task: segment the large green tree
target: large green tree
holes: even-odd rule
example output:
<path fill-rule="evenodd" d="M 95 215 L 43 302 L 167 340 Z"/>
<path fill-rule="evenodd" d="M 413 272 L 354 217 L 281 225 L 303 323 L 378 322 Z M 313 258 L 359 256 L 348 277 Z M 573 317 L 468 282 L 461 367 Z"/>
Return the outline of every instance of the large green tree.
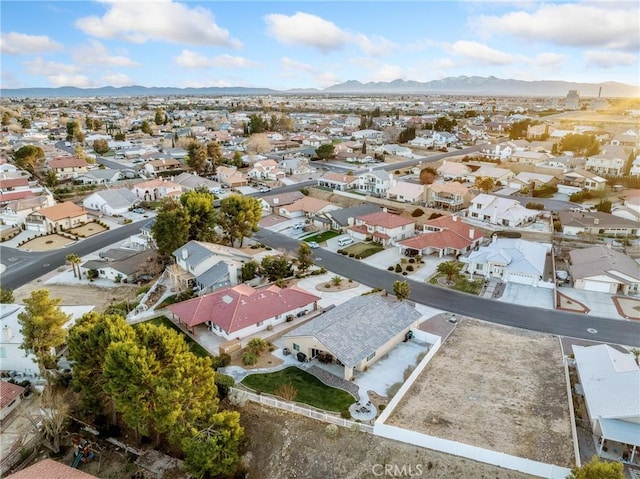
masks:
<path fill-rule="evenodd" d="M 304 242 L 301 242 L 298 248 L 297 255 L 297 265 L 299 270 L 303 272 L 307 271 L 314 263 L 314 257 L 313 252 L 308 243 Z"/>
<path fill-rule="evenodd" d="M 261 263 L 261 267 L 264 274 L 268 277 L 269 281 L 275 281 L 289 277 L 292 272 L 290 263 L 286 256 L 282 255 L 275 256 L 273 255 L 263 257 Z"/>
<path fill-rule="evenodd" d="M 205 189 L 197 189 L 183 193 L 180 198 L 180 202 L 187 211 L 189 219 L 188 232 L 188 240 L 208 241 L 213 242 L 216 238 L 216 234 L 214 229 L 216 225 L 216 211 L 214 205 L 214 195 Z"/>
<path fill-rule="evenodd" d="M 207 159 L 207 151 L 203 144 L 195 140 L 191 141 L 187 148 L 188 156 L 186 160 L 186 164 L 191 168 L 198 174 L 200 175 L 206 171 L 208 166 Z"/>
<path fill-rule="evenodd" d="M 108 152 L 110 148 L 106 139 L 95 139 L 92 146 L 94 151 L 98 154 L 104 154 Z"/>
<path fill-rule="evenodd" d="M 159 108 L 157 108 L 155 112 L 155 114 L 154 121 L 156 125 L 160 125 L 165 124 L 166 120 L 166 116 L 163 109 Z"/>
<path fill-rule="evenodd" d="M 63 326 L 71 318 L 60 309 L 61 298 L 50 298 L 48 290 L 41 289 L 32 292 L 30 296 L 24 300 L 25 308 L 18 316 L 18 321 L 21 327 L 20 331 L 23 337 L 21 348 L 35 356 L 42 377 L 47 377 L 47 370 L 54 366 L 55 360 L 51 353 L 53 349 L 62 345 L 65 339 L 65 330 Z"/>
<path fill-rule="evenodd" d="M 211 141 L 206 144 L 207 157 L 211 166 L 211 173 L 215 173 L 217 166 L 221 163 L 223 159 L 221 147 L 216 141 Z"/>
<path fill-rule="evenodd" d="M 262 213 L 262 209 L 259 200 L 253 197 L 234 194 L 226 197 L 221 200 L 218 215 L 218 225 L 222 228 L 226 243 L 233 246 L 237 240 L 242 248 L 244 238 L 252 236 L 253 232 L 258 231 L 258 225 L 260 221 Z"/>
<path fill-rule="evenodd" d="M 268 127 L 268 122 L 263 119 L 260 115 L 255 114 L 250 116 L 247 131 L 247 133 L 251 135 L 267 131 Z"/>
<path fill-rule="evenodd" d="M 492 177 L 487 176 L 485 177 L 479 176 L 475 178 L 475 187 L 485 193 L 491 193 L 495 187 L 496 183 Z"/>
<path fill-rule="evenodd" d="M 450 261 L 446 261 L 438 264 L 437 269 L 438 273 L 446 275 L 447 281 L 452 281 L 453 277 L 459 274 L 460 271 L 462 270 L 463 264 L 457 261 L 454 260 Z"/>
<path fill-rule="evenodd" d="M 165 198 L 162 201 L 154 223 L 151 230 L 153 237 L 159 252 L 166 257 L 170 257 L 173 251 L 187 243 L 189 239 L 190 227 L 190 219 L 188 211 L 179 201 L 172 198 Z"/>
<path fill-rule="evenodd" d="M 562 152 L 571 151 L 577 156 L 590 156 L 597 155 L 600 151 L 601 145 L 594 135 L 588 134 L 568 134 L 563 136 L 559 144 L 558 149 Z"/>
<path fill-rule="evenodd" d="M 33 145 L 25 145 L 18 149 L 14 154 L 14 161 L 17 167 L 21 168 L 33 173 L 44 165 L 45 159 L 45 155 L 43 150 L 41 147 Z"/>
<path fill-rule="evenodd" d="M 335 148 L 333 144 L 321 144 L 316 150 L 316 156 L 320 159 L 325 161 L 334 157 L 335 152 Z"/>
<path fill-rule="evenodd" d="M 594 455 L 591 460 L 585 463 L 580 467 L 573 468 L 567 479 L 625 479 L 624 466 L 619 462 L 601 461 L 598 457 Z"/>

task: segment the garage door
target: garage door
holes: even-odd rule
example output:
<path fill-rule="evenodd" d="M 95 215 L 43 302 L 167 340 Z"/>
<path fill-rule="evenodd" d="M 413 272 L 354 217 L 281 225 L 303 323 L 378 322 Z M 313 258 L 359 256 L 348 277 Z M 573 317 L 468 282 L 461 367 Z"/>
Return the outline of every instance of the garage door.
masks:
<path fill-rule="evenodd" d="M 519 284 L 532 285 L 533 285 L 533 278 L 529 276 L 525 275 L 520 275 L 511 273 L 507 279 L 506 280 L 506 281 Z"/>
<path fill-rule="evenodd" d="M 602 282 L 587 280 L 585 280 L 584 285 L 584 289 L 589 291 L 602 292 L 608 293 L 610 290 L 611 284 Z"/>

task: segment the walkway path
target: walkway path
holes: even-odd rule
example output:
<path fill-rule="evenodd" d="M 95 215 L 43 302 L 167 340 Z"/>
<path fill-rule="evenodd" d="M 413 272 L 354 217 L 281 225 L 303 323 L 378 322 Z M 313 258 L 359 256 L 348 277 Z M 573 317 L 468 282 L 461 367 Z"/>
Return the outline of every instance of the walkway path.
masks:
<path fill-rule="evenodd" d="M 313 365 L 308 368 L 303 368 L 309 373 L 316 377 L 324 383 L 329 386 L 345 390 L 352 394 L 355 398 L 359 398 L 359 387 L 354 383 L 341 378 L 315 365 Z"/>

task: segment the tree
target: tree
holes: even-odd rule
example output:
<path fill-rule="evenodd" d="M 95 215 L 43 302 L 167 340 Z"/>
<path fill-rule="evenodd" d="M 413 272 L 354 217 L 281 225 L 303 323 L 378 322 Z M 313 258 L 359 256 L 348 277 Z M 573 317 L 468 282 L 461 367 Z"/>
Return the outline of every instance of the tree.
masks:
<path fill-rule="evenodd" d="M 601 146 L 599 142 L 594 135 L 588 134 L 568 134 L 563 136 L 558 147 L 561 152 L 567 151 L 571 151 L 577 156 L 585 155 L 586 156 L 591 156 L 596 155 L 600 152 Z"/>
<path fill-rule="evenodd" d="M 426 167 L 426 168 L 421 169 L 419 179 L 420 177 L 420 184 L 432 184 L 435 180 L 437 176 L 437 172 L 434 168 L 430 167 Z"/>
<path fill-rule="evenodd" d="M 333 158 L 335 154 L 335 148 L 333 144 L 321 144 L 316 150 L 316 154 L 319 159 L 326 161 Z"/>
<path fill-rule="evenodd" d="M 598 457 L 594 455 L 591 460 L 585 463 L 580 467 L 573 468 L 567 479 L 625 479 L 623 463 L 618 462 L 609 462 L 601 461 Z"/>
<path fill-rule="evenodd" d="M 81 273 L 80 268 L 81 258 L 76 254 L 70 254 L 65 257 L 66 262 L 70 263 L 72 265 L 74 277 L 81 278 Z M 76 273 L 76 268 L 77 270 L 77 276 Z"/>
<path fill-rule="evenodd" d="M 221 475 L 230 476 L 235 472 L 240 460 L 239 450 L 244 434 L 244 430 L 240 425 L 238 412 L 232 411 L 222 411 L 214 416 L 214 420 L 212 424 L 190 437 L 183 440 L 182 448 L 186 455 L 185 464 L 187 470 L 197 478 L 201 478 L 205 476 L 216 477 Z"/>
<path fill-rule="evenodd" d="M 491 177 L 475 177 L 475 187 L 485 193 L 489 193 L 492 192 L 496 184 L 495 180 Z"/>
<path fill-rule="evenodd" d="M 218 214 L 218 224 L 223 231 L 224 239 L 228 245 L 234 246 L 235 241 L 239 241 L 241 248 L 245 237 L 250 237 L 252 233 L 258 231 L 258 224 L 261 218 L 262 210 L 259 200 L 253 197 L 234 194 L 226 197 L 220 201 L 220 206 Z"/>
<path fill-rule="evenodd" d="M 52 188 L 58 185 L 58 180 L 56 172 L 53 170 L 48 170 L 45 177 L 45 182 L 46 186 Z"/>
<path fill-rule="evenodd" d="M 30 129 L 31 127 L 31 123 L 30 119 L 25 117 L 20 120 L 21 127 L 24 129 Z"/>
<path fill-rule="evenodd" d="M 143 120 L 142 124 L 141 122 L 140 130 L 144 133 L 150 135 L 152 134 L 152 130 L 150 125 L 148 121 L 147 120 Z"/>
<path fill-rule="evenodd" d="M 47 289 L 34 290 L 29 297 L 24 300 L 25 308 L 18 316 L 18 321 L 21 327 L 20 331 L 23 337 L 22 349 L 36 357 L 41 376 L 46 378 L 47 370 L 54 365 L 52 350 L 64 343 L 65 335 L 64 324 L 71 318 L 59 308 L 61 298 L 51 299 Z"/>
<path fill-rule="evenodd" d="M 445 274 L 448 282 L 452 281 L 453 277 L 457 275 L 462 270 L 463 264 L 457 261 L 447 261 L 440 263 L 437 267 L 437 271 L 441 274 Z"/>
<path fill-rule="evenodd" d="M 258 273 L 259 265 L 256 261 L 252 260 L 247 260 L 243 265 L 241 271 L 242 281 L 249 281 L 255 278 Z"/>
<path fill-rule="evenodd" d="M 513 123 L 510 128 L 509 133 L 509 138 L 512 140 L 522 139 L 527 137 L 528 128 L 532 123 L 531 119 L 526 119 L 521 121 Z"/>
<path fill-rule="evenodd" d="M 308 243 L 304 242 L 301 242 L 298 248 L 297 255 L 297 265 L 299 270 L 303 272 L 307 271 L 314 263 L 314 257 L 313 252 Z"/>
<path fill-rule="evenodd" d="M 435 122 L 433 126 L 435 131 L 453 132 L 457 124 L 456 121 L 445 116 L 440 116 Z"/>
<path fill-rule="evenodd" d="M 180 202 L 172 198 L 165 198 L 162 201 L 151 230 L 155 242 L 160 253 L 166 257 L 170 257 L 173 251 L 180 247 L 188 242 L 190 230 L 190 220 L 188 210 L 182 206 Z"/>
<path fill-rule="evenodd" d="M 106 139 L 96 139 L 98 140 L 94 140 L 92 147 L 93 147 L 94 152 L 101 155 L 106 153 L 110 150 L 108 143 Z"/>
<path fill-rule="evenodd" d="M 335 286 L 338 286 L 342 283 L 343 279 L 342 277 L 338 275 L 334 275 L 331 279 L 331 283 Z"/>
<path fill-rule="evenodd" d="M 261 267 L 264 274 L 268 277 L 269 281 L 275 281 L 291 276 L 291 266 L 287 258 L 283 255 L 276 256 L 270 255 L 263 258 L 261 262 Z"/>
<path fill-rule="evenodd" d="M 218 164 L 220 164 L 223 158 L 221 149 L 219 144 L 214 141 L 210 141 L 206 146 L 207 157 L 211 165 L 212 173 L 215 173 Z"/>
<path fill-rule="evenodd" d="M 415 127 L 409 127 L 401 131 L 398 137 L 398 143 L 406 143 L 416 138 L 416 132 Z"/>
<path fill-rule="evenodd" d="M 216 236 L 214 229 L 216 225 L 216 211 L 214 205 L 214 195 L 205 189 L 197 189 L 183 193 L 180 198 L 180 202 L 187 212 L 189 220 L 189 224 L 184 226 L 188 228 L 188 240 L 209 241 L 213 241 Z"/>
<path fill-rule="evenodd" d="M 410 287 L 408 281 L 395 281 L 393 285 L 393 291 L 396 298 L 400 301 L 407 299 L 410 295 Z"/>
<path fill-rule="evenodd" d="M 115 133 L 114 140 L 119 141 L 124 141 L 126 140 L 126 136 L 125 133 L 121 132 Z"/>
<path fill-rule="evenodd" d="M 271 151 L 271 145 L 268 137 L 263 133 L 257 133 L 251 135 L 247 142 L 247 151 L 254 154 L 260 154 L 265 153 Z"/>
<path fill-rule="evenodd" d="M 600 212 L 611 213 L 612 203 L 610 200 L 603 199 L 595 206 L 596 210 Z"/>
<path fill-rule="evenodd" d="M 266 131 L 268 127 L 267 122 L 259 115 L 255 114 L 250 116 L 249 121 L 247 132 L 252 135 L 262 133 Z"/>
<path fill-rule="evenodd" d="M 41 414 L 35 418 L 28 415 L 29 420 L 35 428 L 39 431 L 42 439 L 42 444 L 48 448 L 54 453 L 60 453 L 60 442 L 63 432 L 65 432 L 70 407 L 68 402 L 64 397 L 63 391 L 55 390 L 53 386 L 49 385 L 43 391 L 41 402 L 43 407 L 40 410 Z"/>
<path fill-rule="evenodd" d="M 2 115 L 1 126 L 7 126 L 11 124 L 12 118 L 11 114 L 7 111 L 4 111 Z"/>
<path fill-rule="evenodd" d="M 13 290 L 9 289 L 3 289 L 0 285 L 0 304 L 10 304 L 14 303 L 15 299 L 14 300 Z"/>
<path fill-rule="evenodd" d="M 205 172 L 207 168 L 207 152 L 204 146 L 198 141 L 194 140 L 187 146 L 188 156 L 186 160 L 186 164 L 195 171 L 199 175 Z"/>
<path fill-rule="evenodd" d="M 157 108 L 155 114 L 154 121 L 156 125 L 160 125 L 165 124 L 166 120 L 166 117 L 164 112 L 162 108 Z"/>
<path fill-rule="evenodd" d="M 67 132 L 66 141 L 75 141 L 80 143 L 84 142 L 85 136 L 81 129 L 79 122 L 76 120 L 67 122 L 66 126 Z"/>
<path fill-rule="evenodd" d="M 19 168 L 24 169 L 32 173 L 39 169 L 44 165 L 45 157 L 44 151 L 41 147 L 33 145 L 25 145 L 17 150 L 14 154 L 14 162 Z"/>

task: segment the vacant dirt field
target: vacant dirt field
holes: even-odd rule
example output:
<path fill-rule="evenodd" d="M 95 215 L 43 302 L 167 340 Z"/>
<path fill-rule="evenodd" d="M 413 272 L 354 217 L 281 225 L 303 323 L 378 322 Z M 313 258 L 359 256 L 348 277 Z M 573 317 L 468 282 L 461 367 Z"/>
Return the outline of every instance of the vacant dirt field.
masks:
<path fill-rule="evenodd" d="M 254 404 L 248 403 L 241 410 L 241 422 L 245 428 L 247 439 L 247 451 L 244 457 L 248 475 L 252 478 L 287 479 L 293 478 L 306 479 L 367 479 L 381 477 L 427 477 L 431 479 L 527 479 L 533 476 L 504 469 L 382 438 L 366 433 L 340 428 L 337 437 L 328 437 L 325 432 L 327 424 L 283 411 Z M 385 464 L 397 467 L 394 474 L 380 474 Z"/>
<path fill-rule="evenodd" d="M 74 243 L 76 240 L 67 238 L 63 236 L 54 233 L 45 236 L 37 237 L 23 244 L 18 249 L 32 251 L 48 251 L 61 248 L 68 244 Z"/>
<path fill-rule="evenodd" d="M 552 336 L 464 319 L 459 323 L 442 347 L 407 393 L 389 419 L 389 424 L 472 445 L 534 460 L 569 467 L 573 465 L 573 446 L 566 389 L 559 342 Z"/>
<path fill-rule="evenodd" d="M 84 225 L 69 230 L 69 233 L 82 236 L 89 237 L 107 230 L 108 229 L 103 226 L 95 222 L 91 222 Z"/>
<path fill-rule="evenodd" d="M 28 297 L 32 291 L 40 289 L 48 289 L 51 298 L 62 298 L 61 305 L 95 305 L 95 310 L 102 312 L 110 302 L 121 302 L 127 300 L 134 300 L 136 297 L 137 286 L 127 285 L 116 287 L 102 288 L 92 285 L 45 284 L 37 281 L 23 286 L 13 291 L 16 303 L 22 303 L 22 300 Z"/>

